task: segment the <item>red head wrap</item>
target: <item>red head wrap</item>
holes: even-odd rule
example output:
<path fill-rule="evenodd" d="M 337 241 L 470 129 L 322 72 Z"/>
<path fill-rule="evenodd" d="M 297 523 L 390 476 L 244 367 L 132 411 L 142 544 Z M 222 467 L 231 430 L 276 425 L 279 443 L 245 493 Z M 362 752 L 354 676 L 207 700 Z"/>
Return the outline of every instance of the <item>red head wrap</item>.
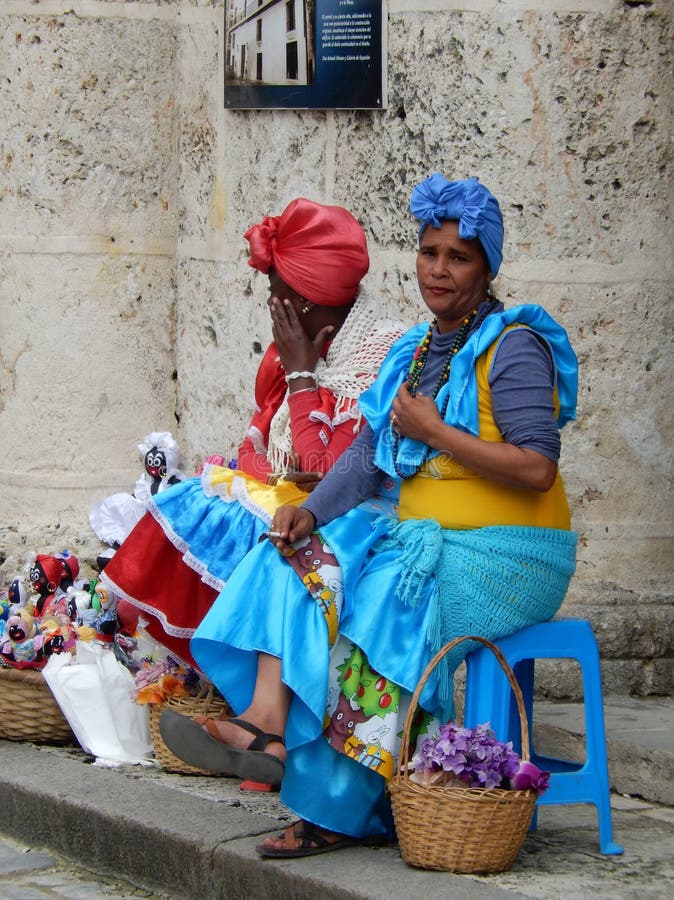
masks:
<path fill-rule="evenodd" d="M 261 223 L 251 226 L 244 235 L 250 246 L 249 265 L 267 275 L 272 267 L 287 285 L 304 297 L 319 305 L 339 307 L 349 304 L 356 295 L 361 280 L 368 271 L 369 261 L 365 234 L 357 221 L 346 209 L 336 206 L 326 206 L 300 197 L 291 202 L 280 216 L 266 216 Z"/>

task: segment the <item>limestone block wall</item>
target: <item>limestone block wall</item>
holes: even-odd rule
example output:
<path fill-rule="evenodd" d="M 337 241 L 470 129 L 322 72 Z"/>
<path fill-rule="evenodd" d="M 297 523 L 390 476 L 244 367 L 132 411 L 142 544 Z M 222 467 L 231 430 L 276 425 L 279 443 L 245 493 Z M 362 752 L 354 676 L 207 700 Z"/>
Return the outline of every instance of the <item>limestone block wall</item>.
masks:
<path fill-rule="evenodd" d="M 133 483 L 135 441 L 150 429 L 175 429 L 173 363 L 175 342 L 177 217 L 175 206 L 178 148 L 175 119 L 177 48 L 176 25 L 153 16 L 127 17 L 116 4 L 90 4 L 75 12 L 65 12 L 66 4 L 3 3 L 0 9 L 0 139 L 2 143 L 0 194 L 0 335 L 0 399 L 2 524 L 10 552 L 27 532 L 29 550 L 39 542 L 44 528 L 56 533 L 65 529 L 86 534 L 88 499 Z"/>
<path fill-rule="evenodd" d="M 252 409 L 251 384 L 257 364 L 269 338 L 265 279 L 246 265 L 245 228 L 300 195 L 348 206 L 368 232 L 371 256 L 370 286 L 381 297 L 382 311 L 413 324 L 423 313 L 414 278 L 415 227 L 407 208 L 411 186 L 436 169 L 456 178 L 478 175 L 500 198 L 506 225 L 504 264 L 495 287 L 506 304 L 539 301 L 568 329 L 582 365 L 578 417 L 565 431 L 562 467 L 580 540 L 578 569 L 564 612 L 592 618 L 602 647 L 607 689 L 635 693 L 668 692 L 672 686 L 672 374 L 671 228 L 672 10 L 667 0 L 388 0 L 388 105 L 383 111 L 223 110 L 222 2 L 191 0 L 117 3 L 100 0 L 0 0 L 0 577 L 10 578 L 32 554 L 69 546 L 91 567 L 99 545 L 86 519 L 91 500 L 132 487 L 141 469 L 136 444 L 150 430 L 171 430 L 181 446 L 183 470 L 192 472 L 206 453 L 233 454 Z M 556 670 L 545 681 L 552 694 L 576 693 L 576 675 Z"/>

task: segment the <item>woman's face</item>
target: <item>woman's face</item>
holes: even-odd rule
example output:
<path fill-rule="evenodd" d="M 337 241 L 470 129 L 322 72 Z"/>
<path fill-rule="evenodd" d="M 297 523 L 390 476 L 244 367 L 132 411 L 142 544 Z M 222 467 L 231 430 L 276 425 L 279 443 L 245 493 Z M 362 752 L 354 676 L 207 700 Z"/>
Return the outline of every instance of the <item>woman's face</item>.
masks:
<path fill-rule="evenodd" d="M 267 302 L 270 309 L 272 298 L 276 297 L 282 302 L 286 299 L 290 301 L 302 329 L 307 337 L 312 340 L 327 326 L 331 327 L 330 339 L 334 338 L 349 312 L 352 304 L 339 307 L 333 307 L 321 305 L 307 299 L 292 288 L 271 268 L 269 272 L 270 293 Z"/>
<path fill-rule="evenodd" d="M 481 245 L 477 239 L 465 240 L 459 237 L 457 221 L 445 220 L 438 229 L 429 224 L 423 231 L 417 256 L 417 275 L 420 292 L 427 307 L 437 319 L 439 332 L 451 331 L 459 326 L 467 314 L 484 300 L 492 277 Z"/>
<path fill-rule="evenodd" d="M 270 303 L 272 298 L 275 297 L 282 301 L 289 299 L 293 304 L 298 314 L 303 298 L 283 280 L 277 272 L 272 268 L 269 272 L 269 280 L 270 294 L 267 302 Z"/>

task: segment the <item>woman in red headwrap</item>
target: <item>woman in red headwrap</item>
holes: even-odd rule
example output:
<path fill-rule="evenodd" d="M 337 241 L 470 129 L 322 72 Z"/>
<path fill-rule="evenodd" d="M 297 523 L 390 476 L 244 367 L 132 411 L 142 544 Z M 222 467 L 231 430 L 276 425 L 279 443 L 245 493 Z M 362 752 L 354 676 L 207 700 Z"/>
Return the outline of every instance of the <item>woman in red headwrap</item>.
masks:
<path fill-rule="evenodd" d="M 268 530 L 272 515 L 281 503 L 300 503 L 357 435 L 362 422 L 356 399 L 372 383 L 389 348 L 402 331 L 396 325 L 379 325 L 374 302 L 360 282 L 370 267 L 365 234 L 353 216 L 342 207 L 322 205 L 302 198 L 292 201 L 280 216 L 267 217 L 244 233 L 250 248 L 250 266 L 269 276 L 269 297 L 273 342 L 264 354 L 255 379 L 255 410 L 233 468 L 207 464 L 199 477 L 189 479 L 152 497 L 147 512 L 105 568 L 101 580 L 148 618 L 147 631 L 181 660 L 194 664 L 189 649 L 189 639 L 238 563 Z"/>

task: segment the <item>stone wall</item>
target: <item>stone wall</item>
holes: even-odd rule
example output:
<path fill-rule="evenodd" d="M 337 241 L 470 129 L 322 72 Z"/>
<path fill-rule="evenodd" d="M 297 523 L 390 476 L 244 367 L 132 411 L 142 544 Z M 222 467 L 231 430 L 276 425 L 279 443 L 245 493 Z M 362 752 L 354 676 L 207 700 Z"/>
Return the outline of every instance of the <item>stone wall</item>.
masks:
<path fill-rule="evenodd" d="M 252 409 L 250 388 L 261 350 L 269 340 L 265 280 L 248 267 L 243 231 L 265 213 L 277 213 L 296 195 L 347 205 L 370 235 L 371 283 L 386 311 L 411 323 L 423 314 L 413 275 L 415 227 L 406 207 L 412 185 L 435 169 L 454 179 L 477 174 L 500 198 L 506 225 L 505 261 L 496 286 L 506 303 L 539 301 L 567 327 L 582 364 L 578 420 L 566 429 L 562 464 L 580 542 L 578 571 L 564 612 L 591 617 L 601 642 L 607 689 L 642 694 L 672 690 L 672 375 L 671 229 L 672 9 L 667 0 L 628 2 L 605 0 L 388 0 L 389 102 L 385 111 L 225 111 L 223 107 L 222 4 L 198 0 L 138 2 L 0 0 L 0 561 L 0 575 L 9 579 L 32 554 L 70 547 L 90 566 L 99 547 L 86 519 L 91 500 L 132 487 L 141 469 L 136 444 L 150 430 L 170 430 L 181 444 L 183 469 L 191 472 L 207 452 L 233 453 Z M 573 672 L 548 678 L 552 695 L 577 692 Z"/>

